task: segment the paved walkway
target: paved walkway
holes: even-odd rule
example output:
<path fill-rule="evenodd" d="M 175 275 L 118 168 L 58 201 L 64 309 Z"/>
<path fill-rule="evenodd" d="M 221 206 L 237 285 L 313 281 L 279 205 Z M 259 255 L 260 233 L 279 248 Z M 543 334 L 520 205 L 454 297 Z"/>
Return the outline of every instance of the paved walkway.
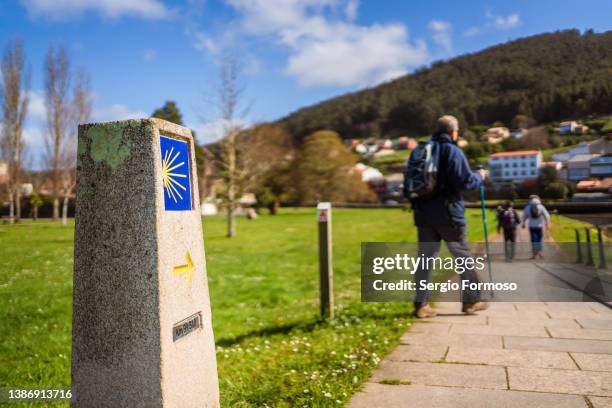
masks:
<path fill-rule="evenodd" d="M 354 396 L 348 406 L 352 408 L 393 407 L 427 408 L 464 407 L 474 408 L 483 407 L 580 407 L 589 408 L 612 407 L 612 309 L 596 302 L 556 303 L 492 303 L 490 309 L 473 316 L 461 315 L 459 303 L 443 302 L 436 305 L 439 315 L 435 318 L 414 323 L 409 331 L 401 337 L 401 345 L 386 357 L 361 391 Z M 548 264 L 549 273 L 539 275 L 551 280 L 551 290 L 566 290 L 553 275 L 574 280 L 577 287 L 584 287 L 580 274 L 572 272 L 572 266 Z M 493 269 L 496 275 L 517 275 L 515 264 L 495 263 Z M 542 269 L 533 264 L 531 269 L 523 266 L 519 274 L 528 279 Z"/>
<path fill-rule="evenodd" d="M 430 320 L 413 324 L 410 330 L 401 337 L 401 344 L 381 362 L 380 366 L 361 391 L 353 397 L 348 406 L 352 408 L 391 407 L 440 407 L 586 407 L 612 407 L 612 310 L 598 303 L 494 303 L 489 310 L 473 316 L 460 315 L 460 303 L 440 303 L 437 308 L 441 315 Z"/>

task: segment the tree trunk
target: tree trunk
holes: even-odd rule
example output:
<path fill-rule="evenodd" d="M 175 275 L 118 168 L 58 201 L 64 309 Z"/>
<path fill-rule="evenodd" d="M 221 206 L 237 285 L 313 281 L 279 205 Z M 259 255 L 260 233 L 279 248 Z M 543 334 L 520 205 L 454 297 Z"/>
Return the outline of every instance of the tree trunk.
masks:
<path fill-rule="evenodd" d="M 272 215 L 276 215 L 277 214 L 281 204 L 280 203 L 280 199 L 276 198 L 275 198 L 272 209 L 271 213 Z"/>
<path fill-rule="evenodd" d="M 227 217 L 227 238 L 231 238 L 235 236 L 235 217 L 233 209 L 232 210 L 229 206 L 228 208 Z"/>
<path fill-rule="evenodd" d="M 33 208 L 33 217 L 34 221 L 38 220 L 38 212 L 39 208 L 36 204 Z"/>
<path fill-rule="evenodd" d="M 62 212 L 62 224 L 65 225 L 67 224 L 68 214 L 69 195 L 65 195 L 63 199 Z"/>
<path fill-rule="evenodd" d="M 59 199 L 56 195 L 53 199 L 53 219 L 54 221 L 58 221 L 60 217 L 59 208 Z"/>
<path fill-rule="evenodd" d="M 15 206 L 14 195 L 11 191 L 9 194 L 9 220 L 10 224 L 13 224 L 15 221 Z"/>
<path fill-rule="evenodd" d="M 21 198 L 20 187 L 19 185 L 15 194 L 15 222 L 19 222 L 21 218 Z"/>

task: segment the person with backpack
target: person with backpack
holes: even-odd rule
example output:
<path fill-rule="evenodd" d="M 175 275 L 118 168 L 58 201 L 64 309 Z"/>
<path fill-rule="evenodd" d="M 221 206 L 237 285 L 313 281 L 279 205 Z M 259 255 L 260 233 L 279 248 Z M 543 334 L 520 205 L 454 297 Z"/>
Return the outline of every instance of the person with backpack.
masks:
<path fill-rule="evenodd" d="M 532 259 L 543 258 L 543 252 L 542 248 L 543 234 L 544 227 L 550 228 L 550 216 L 544 205 L 542 205 L 538 196 L 532 194 L 530 203 L 525 208 L 523 213 L 522 226 L 524 228 L 529 227 L 531 241 L 532 243 Z"/>
<path fill-rule="evenodd" d="M 428 257 L 436 257 L 439 253 L 441 241 L 444 240 L 451 254 L 457 258 L 473 258 L 467 240 L 467 225 L 465 215 L 465 207 L 462 195 L 462 191 L 478 189 L 483 182 L 486 173 L 482 169 L 477 172 L 472 171 L 464 154 L 456 144 L 459 134 L 458 120 L 454 116 L 446 115 L 437 120 L 437 128 L 430 141 L 420 143 L 412 152 L 407 164 L 404 176 L 404 194 L 412 203 L 415 224 L 418 230 L 419 256 Z M 417 287 L 414 305 L 416 318 L 434 317 L 436 313 L 428 303 L 429 291 L 419 289 L 421 281 L 429 282 L 430 271 L 426 265 L 421 265 L 414 274 Z M 480 300 L 480 290 L 467 290 L 462 293 L 462 312 L 470 314 L 487 308 L 487 303 Z M 479 280 L 475 270 L 469 267 L 461 276 L 462 280 L 477 284 Z"/>
<path fill-rule="evenodd" d="M 506 262 L 511 262 L 514 258 L 515 251 L 516 233 L 517 226 L 521 223 L 519 215 L 513 207 L 513 201 L 507 201 L 498 211 L 498 233 L 503 229 L 504 249 Z"/>

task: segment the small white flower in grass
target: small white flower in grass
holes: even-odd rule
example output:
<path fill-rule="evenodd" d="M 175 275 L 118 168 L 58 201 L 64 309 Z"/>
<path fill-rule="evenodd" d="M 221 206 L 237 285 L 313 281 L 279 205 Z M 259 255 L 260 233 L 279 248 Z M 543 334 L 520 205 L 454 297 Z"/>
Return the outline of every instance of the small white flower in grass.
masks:
<path fill-rule="evenodd" d="M 328 398 L 332 398 L 332 394 L 328 392 L 327 392 L 323 395 Z"/>
<path fill-rule="evenodd" d="M 307 389 L 303 389 L 305 390 L 303 391 L 306 395 L 307 394 L 311 392 Z"/>
<path fill-rule="evenodd" d="M 341 404 L 341 401 L 339 400 L 334 401 L 338 404 Z"/>
<path fill-rule="evenodd" d="M 359 380 L 357 376 L 354 376 L 352 380 L 352 381 L 355 385 L 358 381 Z"/>
<path fill-rule="evenodd" d="M 333 351 L 332 350 L 331 355 L 335 355 L 334 356 L 337 354 L 335 353 L 337 352 Z"/>

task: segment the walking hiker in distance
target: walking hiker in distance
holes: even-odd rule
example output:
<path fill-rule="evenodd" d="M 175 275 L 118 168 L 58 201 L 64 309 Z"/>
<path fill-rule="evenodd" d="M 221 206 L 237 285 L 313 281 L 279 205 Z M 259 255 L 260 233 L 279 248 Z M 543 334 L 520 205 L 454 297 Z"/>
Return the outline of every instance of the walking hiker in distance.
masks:
<path fill-rule="evenodd" d="M 507 262 L 511 262 L 514 258 L 516 238 L 516 231 L 517 227 L 521 222 L 518 212 L 513 207 L 513 201 L 507 201 L 498 211 L 498 233 L 503 230 L 503 234 L 505 258 Z"/>
<path fill-rule="evenodd" d="M 477 189 L 482 184 L 485 174 L 484 169 L 474 173 L 470 168 L 467 160 L 461 149 L 455 145 L 459 135 L 458 119 L 447 114 L 437 120 L 437 127 L 430 141 L 420 143 L 411 154 L 406 168 L 404 180 L 404 194 L 412 202 L 415 224 L 418 230 L 419 256 L 434 257 L 439 253 L 441 240 L 445 241 L 449 250 L 454 257 L 471 258 L 472 256 L 467 240 L 467 226 L 462 191 Z M 429 291 L 418 288 L 421 281 L 429 282 L 430 270 L 423 265 L 415 272 L 415 280 L 417 287 L 415 302 L 415 315 L 419 318 L 433 317 L 437 314 L 428 303 Z M 462 312 L 470 314 L 486 309 L 487 304 L 480 299 L 480 291 L 465 290 L 462 294 Z M 461 275 L 461 279 L 477 284 L 479 281 L 475 269 L 469 268 Z"/>
<path fill-rule="evenodd" d="M 551 225 L 550 220 L 550 216 L 544 205 L 542 205 L 538 196 L 534 195 L 530 197 L 532 201 L 525 208 L 523 213 L 522 226 L 524 228 L 529 227 L 530 236 L 532 244 L 532 255 L 531 259 L 543 258 L 543 244 L 544 226 L 548 229 Z"/>

